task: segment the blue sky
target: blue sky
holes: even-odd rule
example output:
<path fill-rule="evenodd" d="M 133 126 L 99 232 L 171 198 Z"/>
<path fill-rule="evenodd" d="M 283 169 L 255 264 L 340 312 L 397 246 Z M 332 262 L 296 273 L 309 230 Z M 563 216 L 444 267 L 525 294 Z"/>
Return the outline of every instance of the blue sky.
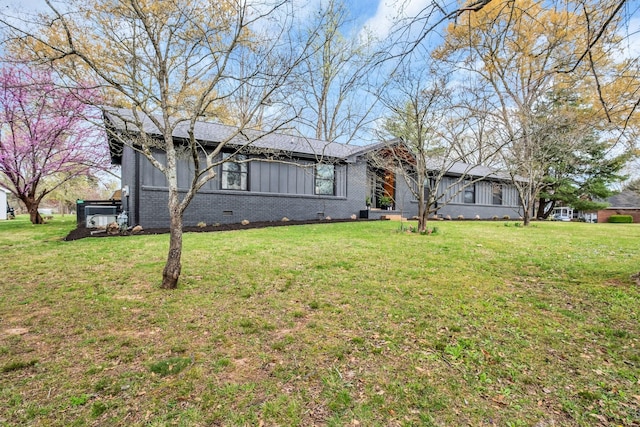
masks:
<path fill-rule="evenodd" d="M 383 37 L 385 36 L 390 26 L 390 18 L 396 15 L 397 11 L 402 7 L 406 14 L 411 14 L 416 13 L 420 10 L 427 4 L 432 2 L 429 0 L 344 0 L 351 13 L 351 17 L 355 20 L 356 24 L 362 27 L 367 26 L 377 34 Z M 4 9 L 8 7 L 23 12 L 34 12 L 38 10 L 46 10 L 46 6 L 43 0 L 0 0 L 0 10 Z M 316 9 L 318 5 L 325 0 L 294 0 L 301 7 L 310 10 Z"/>
<path fill-rule="evenodd" d="M 385 0 L 345 0 L 345 2 L 351 11 L 354 17 L 365 18 L 365 19 L 374 16 L 378 8 L 380 2 L 385 2 Z M 4 7 L 8 5 L 17 6 L 23 11 L 32 10 L 45 7 L 44 0 L 0 0 L 0 4 Z M 305 1 L 305 3 L 312 4 L 319 0 L 313 1 Z"/>
<path fill-rule="evenodd" d="M 350 10 L 353 16 L 362 19 L 366 19 L 370 18 L 374 16 L 378 8 L 378 1 L 364 0 L 353 0 L 347 2 Z"/>

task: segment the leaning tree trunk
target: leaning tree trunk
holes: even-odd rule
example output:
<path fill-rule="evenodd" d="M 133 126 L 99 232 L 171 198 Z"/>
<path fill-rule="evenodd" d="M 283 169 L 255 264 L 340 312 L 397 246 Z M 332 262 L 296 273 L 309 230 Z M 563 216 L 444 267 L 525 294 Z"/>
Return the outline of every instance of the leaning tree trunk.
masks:
<path fill-rule="evenodd" d="M 555 200 L 551 201 L 551 205 L 550 205 L 547 210 L 547 205 L 548 203 L 546 199 L 542 198 L 540 198 L 538 204 L 538 208 L 536 214 L 536 218 L 542 219 L 546 219 L 545 220 L 549 217 L 555 206 Z"/>

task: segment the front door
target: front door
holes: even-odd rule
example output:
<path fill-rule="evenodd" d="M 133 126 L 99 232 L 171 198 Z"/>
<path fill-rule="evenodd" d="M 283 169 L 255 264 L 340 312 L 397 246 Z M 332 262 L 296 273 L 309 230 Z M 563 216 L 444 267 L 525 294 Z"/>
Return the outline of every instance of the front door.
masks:
<path fill-rule="evenodd" d="M 396 203 L 395 196 L 395 174 L 388 170 L 378 170 L 376 176 L 376 191 L 375 198 L 376 200 L 375 207 L 383 209 L 394 208 Z"/>

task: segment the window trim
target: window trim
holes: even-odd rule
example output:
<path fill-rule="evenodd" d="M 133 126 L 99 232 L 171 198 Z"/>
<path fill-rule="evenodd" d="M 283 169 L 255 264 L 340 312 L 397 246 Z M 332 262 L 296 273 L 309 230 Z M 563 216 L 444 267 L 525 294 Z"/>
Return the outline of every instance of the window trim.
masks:
<path fill-rule="evenodd" d="M 238 154 L 234 156 L 234 160 L 231 160 L 225 161 L 221 164 L 220 185 L 220 189 L 227 191 L 249 191 L 249 170 L 248 163 L 240 163 L 235 160 L 246 160 L 246 156 Z M 240 181 L 239 188 L 229 187 L 228 179 L 230 175 L 233 176 L 238 176 Z M 232 157 L 231 153 L 223 153 L 223 160 Z M 228 166 L 234 166 L 240 168 L 237 170 L 229 170 Z"/>
<path fill-rule="evenodd" d="M 497 182 L 493 182 L 492 185 L 492 204 L 498 206 L 502 206 L 504 203 L 504 188 L 502 183 Z M 498 203 L 496 202 L 499 201 Z"/>
<path fill-rule="evenodd" d="M 470 183 L 468 181 L 464 183 L 463 200 L 464 204 L 476 204 L 476 182 Z M 469 194 L 471 197 L 472 201 L 467 201 Z"/>
<path fill-rule="evenodd" d="M 324 196 L 336 196 L 336 169 L 334 164 L 322 163 L 316 163 L 314 170 L 314 194 Z M 328 183 L 329 181 L 331 184 L 331 193 L 318 191 L 324 187 L 317 185 L 320 183 Z M 331 173 L 330 177 L 323 177 L 319 170 L 322 168 L 331 168 Z M 326 187 L 329 188 L 329 186 Z"/>

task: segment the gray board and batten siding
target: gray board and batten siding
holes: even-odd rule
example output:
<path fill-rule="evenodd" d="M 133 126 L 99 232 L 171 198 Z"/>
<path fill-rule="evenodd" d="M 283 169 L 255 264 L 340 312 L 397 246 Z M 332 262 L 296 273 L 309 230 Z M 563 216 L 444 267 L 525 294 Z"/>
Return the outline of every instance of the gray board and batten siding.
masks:
<path fill-rule="evenodd" d="M 330 163 L 335 169 L 333 194 L 316 194 L 315 181 L 315 163 L 299 159 L 300 165 L 267 161 L 257 159 L 246 163 L 246 179 L 244 189 L 222 188 L 223 166 L 217 166 L 217 175 L 199 191 L 185 212 L 184 225 L 196 225 L 201 222 L 208 224 L 223 223 L 237 223 L 243 221 L 280 221 L 285 217 L 292 220 L 322 219 L 328 216 L 334 218 L 348 218 L 364 208 L 364 185 L 366 162 L 348 163 L 342 162 Z M 170 221 L 167 208 L 168 191 L 164 175 L 154 167 L 144 156 L 125 146 L 122 158 L 122 173 L 123 185 L 130 185 L 129 208 L 134 222 L 148 228 L 155 227 L 166 227 Z M 189 164 L 186 160 L 179 160 L 178 188 L 186 188 L 190 179 Z M 153 154 L 161 157 L 165 154 L 159 152 Z"/>
<path fill-rule="evenodd" d="M 445 176 L 441 184 L 441 188 L 449 188 L 448 203 L 438 210 L 438 215 L 444 217 L 450 216 L 453 220 L 461 216 L 467 219 L 473 219 L 477 217 L 484 219 L 490 219 L 496 217 L 501 219 L 507 217 L 516 219 L 523 215 L 518 200 L 518 192 L 514 185 L 508 182 L 489 177 L 471 184 L 466 191 L 460 188 L 462 184 L 457 177 L 451 177 Z M 464 197 L 469 195 L 471 191 L 473 195 L 473 200 L 468 202 Z M 500 190 L 499 197 L 495 197 L 496 185 Z"/>
<path fill-rule="evenodd" d="M 229 149 L 244 145 L 249 140 L 256 140 L 245 150 L 247 163 L 235 163 L 235 170 L 229 170 L 229 162 L 216 167 L 216 176 L 200 190 L 184 213 L 184 225 L 235 223 L 243 221 L 280 221 L 285 217 L 292 220 L 304 220 L 326 218 L 348 218 L 365 208 L 366 161 L 349 156 L 360 147 L 280 134 L 263 134 L 249 130 L 234 136 L 235 128 L 214 123 L 198 122 L 195 128 L 195 135 L 198 140 L 211 147 L 231 137 Z M 164 175 L 151 164 L 145 156 L 128 146 L 118 146 L 112 142 L 112 159 L 122 166 L 122 186 L 129 189 L 126 202 L 132 223 L 148 228 L 169 226 L 169 216 L 167 207 L 168 191 Z M 106 111 L 105 117 L 112 132 L 136 132 L 136 128 L 125 121 L 132 113 L 118 109 L 115 114 Z M 192 174 L 192 165 L 186 158 L 178 163 L 178 188 L 188 189 Z M 333 178 L 322 181 L 316 168 L 318 164 L 325 164 L 324 174 L 331 173 Z M 176 139 L 187 138 L 186 126 L 178 126 L 174 132 Z M 146 132 L 152 135 L 159 134 L 148 118 L 143 124 Z M 229 176 L 242 176 L 242 185 L 228 185 Z M 152 153 L 162 162 L 165 155 L 161 150 Z M 275 152 L 284 162 L 269 160 Z M 322 188 L 315 188 L 322 183 Z"/>

